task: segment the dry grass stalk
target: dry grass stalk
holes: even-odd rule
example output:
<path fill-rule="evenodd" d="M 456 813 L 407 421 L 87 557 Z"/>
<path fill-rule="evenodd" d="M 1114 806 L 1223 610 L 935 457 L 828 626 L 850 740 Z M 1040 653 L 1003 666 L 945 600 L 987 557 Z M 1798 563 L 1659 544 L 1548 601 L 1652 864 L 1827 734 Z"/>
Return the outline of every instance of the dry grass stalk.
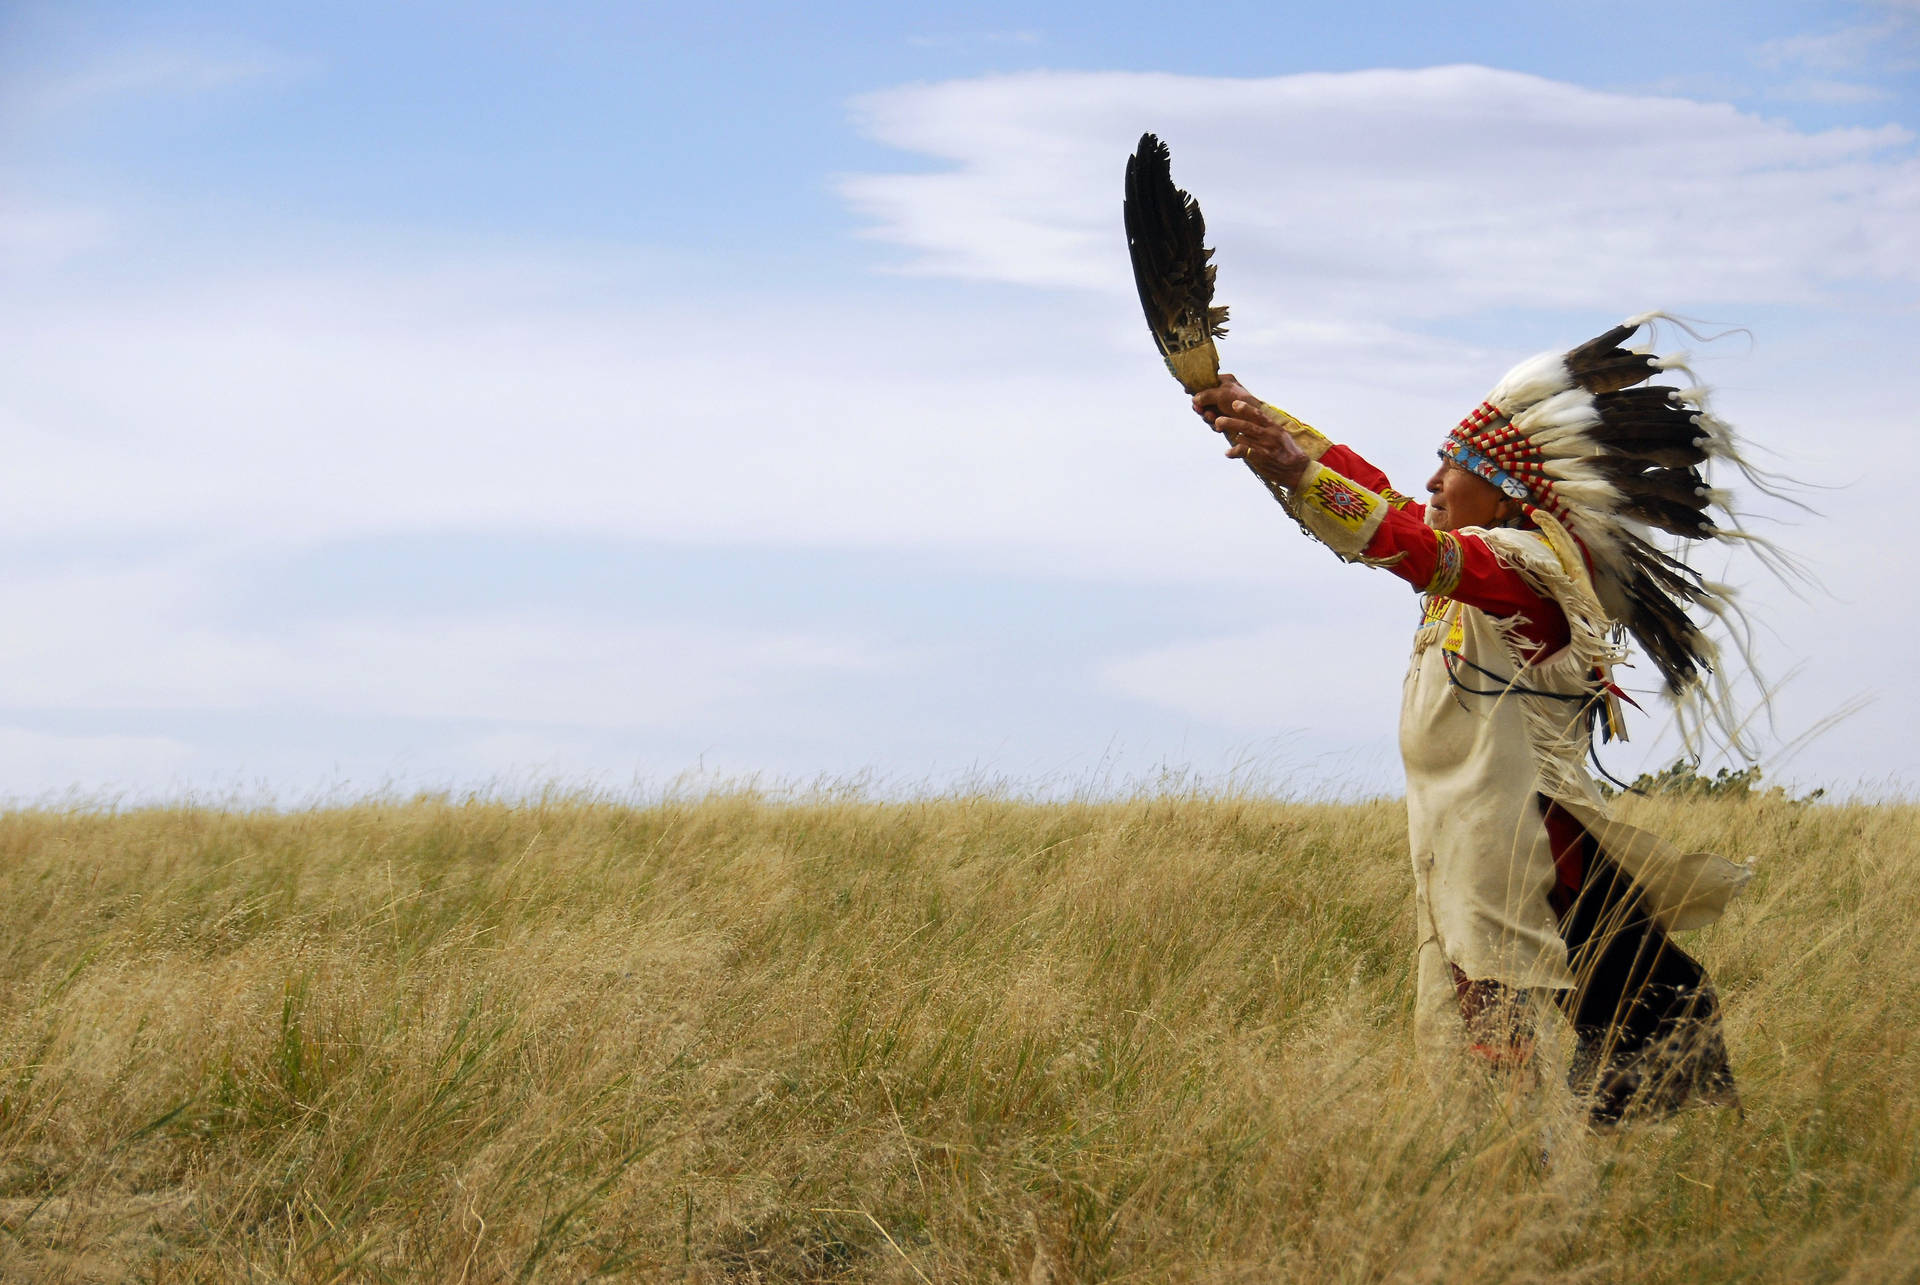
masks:
<path fill-rule="evenodd" d="M 421 800 L 281 815 L 182 810 L 1 816 L 0 1278 L 46 1280 L 1343 1281 L 1914 1280 L 1920 1252 L 1920 813 L 1911 807 L 1643 801 L 1643 822 L 1687 844 L 1764 857 L 1757 883 L 1724 923 L 1690 939 L 1720 982 L 1747 1116 L 1707 1112 L 1609 1139 L 1559 1136 L 1551 1173 L 1536 1171 L 1533 1125 L 1439 1107 L 1410 1063 L 1410 899 L 1400 807 L 1192 797 L 1042 806 L 992 797 L 780 804 L 747 794 L 637 808 L 562 799 L 524 806 Z"/>

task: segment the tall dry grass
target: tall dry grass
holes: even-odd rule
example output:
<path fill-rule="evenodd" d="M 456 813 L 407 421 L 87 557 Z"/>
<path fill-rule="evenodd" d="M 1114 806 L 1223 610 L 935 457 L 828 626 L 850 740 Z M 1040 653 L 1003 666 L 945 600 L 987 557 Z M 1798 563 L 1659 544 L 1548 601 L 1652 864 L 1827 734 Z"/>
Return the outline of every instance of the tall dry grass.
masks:
<path fill-rule="evenodd" d="M 1699 1113 L 1608 1139 L 1563 1133 L 1543 1175 L 1534 1138 L 1510 1120 L 1436 1100 L 1410 1061 L 1411 908 L 1400 807 L 1196 798 L 1044 806 L 990 798 L 786 804 L 741 795 L 636 809 L 602 804 L 381 803 L 287 815 L 188 810 L 0 816 L 0 1225 L 4 1280 L 1317 1281 L 1913 1280 L 1920 1276 L 1920 808 L 1641 802 L 1641 821 L 1689 845 L 1763 857 L 1759 878 L 1724 923 L 1688 939 L 1719 980 L 1746 1114 Z"/>

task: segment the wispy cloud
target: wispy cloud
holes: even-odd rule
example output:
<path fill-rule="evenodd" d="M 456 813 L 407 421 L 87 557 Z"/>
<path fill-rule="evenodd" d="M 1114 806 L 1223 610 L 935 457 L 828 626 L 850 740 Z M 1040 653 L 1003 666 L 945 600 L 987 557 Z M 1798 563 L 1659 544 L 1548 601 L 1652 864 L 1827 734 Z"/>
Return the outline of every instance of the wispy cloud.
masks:
<path fill-rule="evenodd" d="M 1916 36 L 1920 36 L 1920 26 L 1914 19 L 1920 15 L 1920 3 L 1887 7 L 1894 10 L 1876 21 L 1857 24 L 1822 32 L 1809 32 L 1767 41 L 1755 49 L 1755 63 L 1766 69 L 1801 70 L 1835 75 L 1910 68 L 1915 65 Z"/>
<path fill-rule="evenodd" d="M 269 50 L 253 48 L 201 48 L 171 45 L 122 49 L 102 55 L 90 63 L 22 78 L 0 96 L 0 105 L 9 113 L 30 119 L 87 111 L 125 102 L 158 97 L 190 97 L 255 86 L 286 83 L 311 72 L 311 65 Z"/>
<path fill-rule="evenodd" d="M 608 746 L 702 744 L 708 727 L 802 726 L 856 764 L 918 736 L 947 752 L 976 698 L 880 630 L 796 627 L 773 606 L 749 623 L 661 620 L 642 601 L 619 620 L 504 601 L 456 619 L 314 617 L 284 631 L 209 599 L 207 566 L 150 575 L 143 550 L 163 542 L 253 553 L 424 531 L 592 534 L 667 547 L 882 549 L 1016 575 L 1235 584 L 1251 609 L 1179 642 L 1129 624 L 1084 655 L 1085 683 L 1113 696 L 1085 725 L 1120 709 L 1240 731 L 1385 725 L 1392 684 L 1361 692 L 1404 645 L 1408 593 L 1380 572 L 1343 571 L 1291 532 L 1264 492 L 1226 462 L 1152 358 L 1129 284 L 1117 213 L 1121 161 L 1146 127 L 1172 139 L 1177 176 L 1205 199 L 1235 320 L 1226 356 L 1256 387 L 1418 485 L 1435 439 L 1515 356 L 1646 306 L 1841 296 L 1857 280 L 1907 308 L 1919 283 L 1920 174 L 1901 130 L 1798 131 L 1718 104 L 1590 90 L 1478 68 L 1258 80 L 1038 74 L 903 88 L 862 102 L 869 130 L 951 170 L 850 179 L 848 193 L 910 270 L 1042 289 L 930 290 L 891 278 L 700 296 L 696 331 L 685 293 L 656 279 L 609 289 L 605 256 L 561 261 L 549 282 L 501 270 L 539 247 L 383 269 L 365 244 L 344 264 L 290 234 L 270 272 L 219 261 L 82 263 L 11 293 L 0 318 L 0 438 L 10 446 L 0 521 L 13 569 L 1 581 L 15 624 L 0 651 L 0 701 L 70 711 L 142 710 L 148 731 L 171 710 L 284 713 L 293 729 L 340 712 L 461 727 L 475 764 L 610 762 Z M 1909 453 L 1907 335 L 1848 308 L 1798 323 L 1811 341 L 1740 363 L 1720 407 L 1762 441 L 1836 443 L 1881 467 L 1832 517 L 1791 535 L 1854 603 L 1843 636 L 1801 607 L 1761 614 L 1834 667 L 1870 668 L 1881 639 L 1912 634 L 1912 607 L 1868 584 Z M 848 732 L 847 690 L 881 688 L 905 670 L 926 701 Z M 112 547 L 114 577 L 33 566 L 33 548 Z M 1286 679 L 1328 655 L 1354 656 L 1355 687 Z M 172 772 L 174 748 L 122 747 L 148 775 Z M 1023 736 L 1047 716 L 1020 709 L 991 735 Z M 1568 327 L 1525 319 L 1546 306 L 1589 310 Z M 732 739 L 745 764 L 776 740 L 755 730 Z M 1887 725 L 1920 717 L 1906 697 Z"/>
<path fill-rule="evenodd" d="M 1886 102 L 1894 97 L 1891 91 L 1874 84 L 1833 79 L 1799 78 L 1770 88 L 1766 94 L 1769 100 L 1834 105 L 1849 105 Z"/>
<path fill-rule="evenodd" d="M 1286 728 L 1383 727 L 1390 725 L 1399 694 L 1377 680 L 1380 673 L 1392 673 L 1405 657 L 1406 639 L 1402 632 L 1352 629 L 1340 617 L 1314 616 L 1260 631 L 1187 641 L 1116 658 L 1101 666 L 1101 680 L 1133 699 L 1239 731 L 1272 733 Z M 1311 683 L 1287 681 L 1282 676 L 1294 672 L 1298 656 L 1340 656 L 1340 665 L 1314 668 Z"/>
<path fill-rule="evenodd" d="M 1811 31 L 1769 40 L 1756 48 L 1752 60 L 1761 70 L 1784 74 L 1787 79 L 1765 90 L 1770 100 L 1838 105 L 1853 105 L 1887 101 L 1895 96 L 1887 82 L 1904 78 L 1920 67 L 1920 0 L 1869 0 L 1863 7 L 1877 17 L 1824 31 Z"/>
<path fill-rule="evenodd" d="M 1805 132 L 1712 102 L 1601 92 L 1492 68 L 1456 67 L 1236 80 L 1122 73 L 1031 73 L 904 88 L 860 99 L 855 118 L 873 138 L 951 164 L 939 173 L 854 175 L 841 186 L 876 238 L 907 250 L 904 271 L 1126 293 L 1129 269 L 1113 227 L 1120 163 L 1142 129 L 1156 130 L 1173 144 L 1176 179 L 1202 197 L 1217 242 L 1243 289 L 1284 291 L 1311 316 L 1429 317 L 1502 306 L 1588 306 L 1629 297 L 1690 297 L 1742 302 L 1802 299 L 1850 279 L 1920 286 L 1920 169 L 1907 132 L 1896 127 Z"/>
<path fill-rule="evenodd" d="M 740 709 L 781 682 L 822 674 L 869 674 L 896 665 L 896 658 L 857 639 L 771 627 L 615 622 L 548 611 L 537 615 L 500 612 L 441 619 L 337 618 L 278 632 L 268 620 L 240 626 L 208 611 L 206 565 L 198 559 L 80 574 L 7 576 L 9 599 L 42 623 L 0 643 L 0 707 L 77 710 L 241 710 L 271 708 L 315 714 L 479 720 L 621 729 L 675 728 Z"/>
<path fill-rule="evenodd" d="M 0 271 L 46 270 L 56 268 L 74 257 L 111 243 L 118 221 L 106 211 L 30 201 L 0 195 Z"/>
<path fill-rule="evenodd" d="M 150 793 L 184 781 L 195 755 L 192 746 L 173 737 L 114 734 L 62 734 L 17 727 L 0 727 L 0 779 L 5 781 L 3 800 L 11 804 L 58 800 L 79 784 L 89 801 L 112 797 L 122 789 Z"/>
<path fill-rule="evenodd" d="M 957 51 L 987 49 L 998 47 L 1035 47 L 1045 42 L 1045 34 L 1036 29 L 964 33 L 918 33 L 907 37 L 907 43 L 913 47 Z"/>

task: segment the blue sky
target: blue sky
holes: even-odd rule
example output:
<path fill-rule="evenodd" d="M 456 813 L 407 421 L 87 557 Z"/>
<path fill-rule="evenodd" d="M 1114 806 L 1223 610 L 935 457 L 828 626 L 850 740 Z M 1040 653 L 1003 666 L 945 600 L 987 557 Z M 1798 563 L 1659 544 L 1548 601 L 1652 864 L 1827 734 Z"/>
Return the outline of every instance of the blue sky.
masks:
<path fill-rule="evenodd" d="M 1412 595 L 1305 542 L 1245 476 L 1236 475 L 1157 367 L 1134 308 L 1118 229 L 1118 171 L 1134 137 L 1153 128 L 1170 139 L 1178 178 L 1203 198 L 1236 324 L 1224 355 L 1253 388 L 1376 457 L 1407 489 L 1424 477 L 1433 442 L 1516 359 L 1652 307 L 1744 325 L 1700 355 L 1722 411 L 1819 492 L 1820 519 L 1773 529 L 1825 587 L 1803 600 L 1733 565 L 1762 624 L 1761 659 L 1777 677 L 1776 762 L 1788 780 L 1878 791 L 1914 781 L 1911 686 L 1886 671 L 1920 621 L 1904 596 L 1886 593 L 1911 431 L 1920 299 L 1919 4 L 1217 6 L 18 5 L 0 7 L 0 427 L 14 466 L 0 482 L 10 627 L 0 644 L 0 796 L 238 796 L 286 801 L 382 788 L 519 787 L 548 780 L 622 790 L 685 776 L 808 781 L 862 775 L 888 789 L 992 781 L 1039 789 L 1116 788 L 1167 773 L 1315 791 L 1398 788 L 1391 734 Z M 1616 771 L 1672 755 L 1645 722 Z M 1793 751 L 1777 747 L 1864 698 L 1842 726 Z"/>

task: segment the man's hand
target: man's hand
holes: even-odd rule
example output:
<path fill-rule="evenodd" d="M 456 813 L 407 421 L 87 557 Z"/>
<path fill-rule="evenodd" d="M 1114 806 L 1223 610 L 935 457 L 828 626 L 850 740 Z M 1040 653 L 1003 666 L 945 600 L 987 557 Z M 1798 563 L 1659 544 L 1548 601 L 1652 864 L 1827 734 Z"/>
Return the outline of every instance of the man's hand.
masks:
<path fill-rule="evenodd" d="M 1192 408 L 1216 431 L 1225 434 L 1230 444 L 1226 453 L 1229 458 L 1244 459 L 1253 470 L 1267 480 L 1289 488 L 1296 487 L 1311 461 L 1280 421 L 1231 374 L 1222 374 L 1220 385 L 1195 395 Z"/>

